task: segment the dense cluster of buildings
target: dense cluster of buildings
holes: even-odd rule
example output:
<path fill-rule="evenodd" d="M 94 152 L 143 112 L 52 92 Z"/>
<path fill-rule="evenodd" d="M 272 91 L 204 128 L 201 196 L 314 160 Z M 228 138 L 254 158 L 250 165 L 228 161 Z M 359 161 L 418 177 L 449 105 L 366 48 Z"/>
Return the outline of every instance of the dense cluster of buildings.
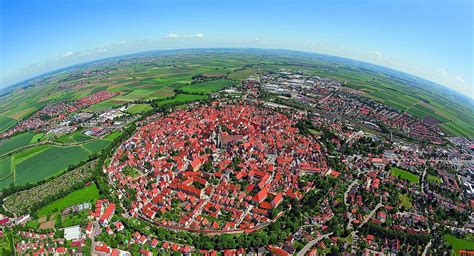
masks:
<path fill-rule="evenodd" d="M 165 227 L 201 231 L 236 232 L 250 231 L 269 223 L 279 215 L 272 215 L 272 211 L 282 203 L 283 197 L 298 198 L 311 187 L 299 187 L 298 176 L 302 169 L 322 173 L 328 170 L 318 144 L 312 137 L 300 135 L 294 126 L 298 118 L 297 114 L 289 118 L 282 114 L 252 105 L 234 105 L 218 104 L 218 106 L 202 107 L 190 110 L 178 110 L 142 127 L 136 134 L 119 148 L 107 170 L 112 185 L 117 188 L 119 197 L 131 199 L 129 215 L 145 218 Z M 135 176 L 130 174 L 129 168 L 135 168 L 138 172 Z"/>
<path fill-rule="evenodd" d="M 14 134 L 30 130 L 40 130 L 47 129 L 48 132 L 50 128 L 54 129 L 53 125 L 64 120 L 69 114 L 81 109 L 109 99 L 117 95 L 115 92 L 101 91 L 80 98 L 71 102 L 62 102 L 50 104 L 36 112 L 25 120 L 19 122 L 16 126 L 1 134 L 0 135 L 1 139 L 9 137 Z M 61 132 L 69 132 L 67 129 Z"/>

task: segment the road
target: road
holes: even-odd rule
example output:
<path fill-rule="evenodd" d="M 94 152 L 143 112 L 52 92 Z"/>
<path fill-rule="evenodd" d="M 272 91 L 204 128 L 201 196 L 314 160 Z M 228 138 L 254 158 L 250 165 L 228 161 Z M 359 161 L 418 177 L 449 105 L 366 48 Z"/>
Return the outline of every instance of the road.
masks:
<path fill-rule="evenodd" d="M 364 218 L 364 220 L 359 227 L 361 227 L 365 224 L 371 219 L 378 209 L 382 207 L 383 205 L 380 201 L 376 206 L 370 213 L 369 215 Z"/>
<path fill-rule="evenodd" d="M 100 230 L 99 222 L 95 221 L 93 222 L 92 222 L 91 239 L 91 255 L 95 255 L 95 249 L 96 245 L 95 244 L 95 240 L 96 232 Z"/>
<path fill-rule="evenodd" d="M 349 192 L 352 188 L 354 186 L 357 184 L 358 184 L 358 180 L 356 178 L 349 186 L 345 192 L 344 195 L 344 203 L 348 208 L 349 209 L 349 206 L 347 202 L 347 197 Z M 352 212 L 351 214 L 350 209 L 348 212 L 349 216 L 349 220 L 347 226 L 347 230 L 352 229 L 352 225 L 353 219 Z"/>
<path fill-rule="evenodd" d="M 428 253 L 428 251 L 432 244 L 432 243 L 431 239 L 428 244 L 426 246 L 422 254 L 422 256 L 426 256 Z"/>
<path fill-rule="evenodd" d="M 332 232 L 331 232 L 324 235 L 319 236 L 315 239 L 311 241 L 303 247 L 301 251 L 297 253 L 297 256 L 302 256 L 306 254 L 308 250 L 321 240 L 330 236 L 334 233 Z"/>

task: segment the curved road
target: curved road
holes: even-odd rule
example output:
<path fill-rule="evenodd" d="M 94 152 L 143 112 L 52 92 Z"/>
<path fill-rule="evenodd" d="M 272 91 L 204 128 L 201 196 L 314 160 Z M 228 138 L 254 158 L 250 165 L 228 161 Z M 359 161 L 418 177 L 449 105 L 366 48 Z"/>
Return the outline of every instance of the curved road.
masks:
<path fill-rule="evenodd" d="M 311 241 L 302 248 L 297 254 L 297 256 L 302 256 L 306 254 L 308 250 L 321 240 L 330 236 L 334 233 L 332 232 L 328 233 L 327 234 L 318 236 L 317 238 Z"/>

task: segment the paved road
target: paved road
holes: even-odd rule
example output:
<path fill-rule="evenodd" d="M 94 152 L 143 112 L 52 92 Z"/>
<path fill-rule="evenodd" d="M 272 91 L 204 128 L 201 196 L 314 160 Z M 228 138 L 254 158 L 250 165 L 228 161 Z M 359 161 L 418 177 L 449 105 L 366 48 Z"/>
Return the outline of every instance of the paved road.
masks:
<path fill-rule="evenodd" d="M 95 255 L 95 236 L 97 231 L 100 230 L 100 227 L 97 221 L 93 221 L 95 222 L 92 222 L 91 239 L 91 255 Z"/>
<path fill-rule="evenodd" d="M 370 213 L 369 215 L 364 218 L 364 220 L 359 227 L 361 227 L 365 224 L 371 219 L 378 209 L 382 207 L 383 205 L 380 201 L 376 206 Z"/>
<path fill-rule="evenodd" d="M 306 254 L 308 250 L 321 240 L 330 236 L 334 233 L 332 232 L 331 232 L 324 235 L 319 236 L 315 239 L 311 241 L 303 247 L 301 251 L 297 253 L 297 256 L 302 256 Z"/>
<path fill-rule="evenodd" d="M 422 254 L 422 256 L 426 256 L 428 252 L 428 250 L 431 246 L 432 245 L 432 241 L 430 240 L 428 244 L 426 246 Z"/>

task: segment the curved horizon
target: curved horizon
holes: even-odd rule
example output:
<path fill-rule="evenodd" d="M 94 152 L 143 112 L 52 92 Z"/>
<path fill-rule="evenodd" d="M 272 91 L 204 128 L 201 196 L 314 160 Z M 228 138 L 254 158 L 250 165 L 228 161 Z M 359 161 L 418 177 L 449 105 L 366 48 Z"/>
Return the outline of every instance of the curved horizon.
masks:
<path fill-rule="evenodd" d="M 209 48 L 182 48 L 160 49 L 153 49 L 142 51 L 126 53 L 117 55 L 93 59 L 60 67 L 42 72 L 42 73 L 35 74 L 30 77 L 21 80 L 2 87 L 0 87 L 0 91 L 5 90 L 12 89 L 22 84 L 41 77 L 43 76 L 50 75 L 84 65 L 90 65 L 96 62 L 111 60 L 117 58 L 118 58 L 155 52 L 168 52 L 192 50 L 256 50 L 267 51 L 271 50 L 278 51 L 285 51 L 294 52 L 339 58 L 350 61 L 355 61 L 361 63 L 383 68 L 410 76 L 419 79 L 421 79 L 434 84 L 466 98 L 469 102 L 469 103 L 474 105 L 474 97 L 470 97 L 470 95 L 466 95 L 447 86 L 414 74 L 407 73 L 407 72 L 386 66 L 361 60 L 353 59 L 341 56 L 325 54 L 323 53 L 281 48 L 267 48 L 245 47 L 211 47 Z"/>
<path fill-rule="evenodd" d="M 24 0 L 15 1 L 7 0 L 1 2 L 2 12 L 0 19 L 0 88 L 4 88 L 50 71 L 90 61 L 153 50 L 200 48 L 240 48 L 287 49 L 341 57 L 381 66 L 419 77 L 448 88 L 474 99 L 472 45 L 472 1 L 464 0 L 445 1 L 403 0 L 390 2 L 370 0 L 332 1 L 327 0 L 311 1 L 306 0 L 288 1 L 284 0 L 238 1 L 225 1 L 205 0 L 198 3 L 188 0 L 155 2 L 144 0 L 135 1 L 127 0 L 97 2 L 86 0 L 70 3 L 51 0 L 39 2 Z"/>

